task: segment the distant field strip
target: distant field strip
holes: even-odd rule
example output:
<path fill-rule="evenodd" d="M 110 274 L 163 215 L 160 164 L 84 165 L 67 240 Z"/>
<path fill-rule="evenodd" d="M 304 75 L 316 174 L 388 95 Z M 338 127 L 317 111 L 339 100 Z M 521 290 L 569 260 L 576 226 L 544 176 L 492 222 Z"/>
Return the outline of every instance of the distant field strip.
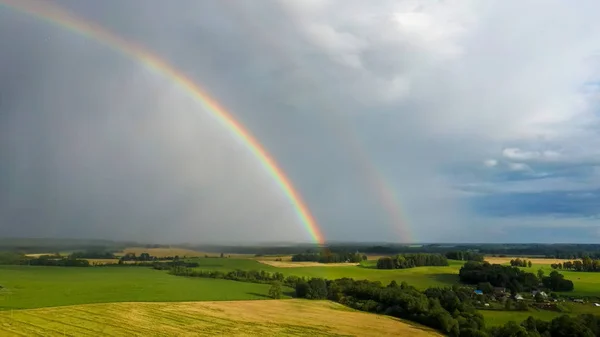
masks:
<path fill-rule="evenodd" d="M 544 258 L 533 258 L 519 257 L 519 259 L 524 260 L 531 261 L 535 265 L 549 265 L 553 264 L 562 263 L 566 261 L 572 261 L 567 259 Z M 508 264 L 512 260 L 516 259 L 518 257 L 485 257 L 485 261 L 495 264 Z"/>
<path fill-rule="evenodd" d="M 257 260 L 258 262 L 275 267 L 282 268 L 308 267 L 341 267 L 358 266 L 360 263 L 330 263 L 308 262 L 299 262 L 283 261 L 261 260 Z"/>
<path fill-rule="evenodd" d="M 193 336 L 201 335 L 214 336 L 305 336 L 309 335 L 320 336 L 441 336 L 434 331 L 389 317 L 355 311 L 336 303 L 324 301 L 290 300 L 265 301 L 199 302 L 157 303 L 121 303 L 91 304 L 62 307 L 8 311 L 0 312 L 0 336 Z"/>
<path fill-rule="evenodd" d="M 120 256 L 130 253 L 136 254 L 138 256 L 143 253 L 147 253 L 158 258 L 179 256 L 180 257 L 203 257 L 207 256 L 212 257 L 219 257 L 221 253 L 195 251 L 190 249 L 180 248 L 153 248 L 133 247 L 124 249 L 124 250 L 115 254 L 115 255 Z M 224 257 L 241 258 L 250 258 L 255 256 L 251 254 L 236 254 L 224 252 Z"/>

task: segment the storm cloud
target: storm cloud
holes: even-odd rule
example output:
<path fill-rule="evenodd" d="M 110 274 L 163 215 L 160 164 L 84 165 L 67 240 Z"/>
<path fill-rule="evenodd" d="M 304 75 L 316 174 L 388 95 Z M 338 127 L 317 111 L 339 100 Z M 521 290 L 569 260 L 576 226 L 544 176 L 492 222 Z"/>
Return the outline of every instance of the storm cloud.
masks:
<path fill-rule="evenodd" d="M 431 241 L 513 241 L 510 228 L 521 227 L 531 231 L 547 230 L 538 240 L 552 241 L 569 231 L 571 240 L 582 241 L 599 234 L 595 225 L 600 203 L 598 112 L 600 25 L 595 18 L 600 6 L 591 0 L 572 5 L 557 1 L 380 1 L 376 5 L 361 1 L 177 1 L 64 1 L 54 3 L 127 39 L 136 42 L 177 67 L 206 90 L 256 136 L 290 178 L 330 240 Z M 173 82 L 105 45 L 0 5 L 0 235 L 202 242 L 229 241 L 304 241 L 311 240 L 286 196 L 246 147 Z M 395 207 L 385 203 L 381 186 L 396 195 Z M 403 216 L 394 220 L 390 206 Z"/>

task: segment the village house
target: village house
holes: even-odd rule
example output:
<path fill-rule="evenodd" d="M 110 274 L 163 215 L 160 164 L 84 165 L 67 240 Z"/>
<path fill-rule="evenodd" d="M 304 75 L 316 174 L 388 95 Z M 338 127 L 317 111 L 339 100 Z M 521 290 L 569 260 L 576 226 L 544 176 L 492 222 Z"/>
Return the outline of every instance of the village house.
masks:
<path fill-rule="evenodd" d="M 494 294 L 498 296 L 499 295 L 504 295 L 506 292 L 506 288 L 502 287 L 494 287 L 493 290 Z"/>

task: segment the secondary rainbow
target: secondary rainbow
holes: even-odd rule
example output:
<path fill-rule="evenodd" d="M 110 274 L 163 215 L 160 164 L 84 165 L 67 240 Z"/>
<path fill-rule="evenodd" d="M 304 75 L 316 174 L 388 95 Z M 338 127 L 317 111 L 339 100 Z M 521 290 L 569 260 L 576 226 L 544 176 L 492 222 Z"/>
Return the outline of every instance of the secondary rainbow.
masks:
<path fill-rule="evenodd" d="M 256 157 L 281 188 L 292 204 L 302 223 L 312 238 L 319 244 L 324 244 L 324 238 L 317 223 L 299 194 L 274 160 L 255 138 L 223 108 L 213 99 L 204 92 L 199 86 L 169 63 L 139 46 L 112 33 L 99 25 L 85 21 L 62 9 L 44 2 L 29 0 L 0 0 L 0 4 L 19 12 L 27 14 L 81 35 L 95 40 L 140 62 L 150 69 L 176 83 L 185 90 L 195 99 L 214 117 L 239 139 L 243 142 L 246 146 Z"/>

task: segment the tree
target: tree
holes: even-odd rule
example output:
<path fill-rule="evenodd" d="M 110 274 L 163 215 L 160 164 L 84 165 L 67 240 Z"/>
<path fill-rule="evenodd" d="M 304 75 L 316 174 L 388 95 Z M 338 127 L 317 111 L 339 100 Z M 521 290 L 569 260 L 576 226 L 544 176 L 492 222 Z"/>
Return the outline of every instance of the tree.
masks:
<path fill-rule="evenodd" d="M 485 294 L 489 294 L 493 293 L 493 287 L 491 283 L 487 282 L 483 282 L 478 284 L 478 289 L 482 291 Z"/>
<path fill-rule="evenodd" d="M 529 316 L 526 320 L 521 323 L 522 326 L 526 328 L 526 330 L 531 331 L 537 331 L 535 319 L 531 316 Z"/>
<path fill-rule="evenodd" d="M 304 281 L 298 281 L 296 285 L 296 297 L 301 298 L 306 298 L 308 297 L 309 287 L 308 283 Z"/>
<path fill-rule="evenodd" d="M 513 300 L 509 298 L 509 299 L 506 300 L 505 305 L 505 310 L 512 310 L 513 304 Z"/>
<path fill-rule="evenodd" d="M 530 259 L 527 264 L 530 269 L 532 267 L 532 263 Z"/>
<path fill-rule="evenodd" d="M 268 293 L 271 298 L 276 299 L 280 299 L 282 295 L 282 287 L 280 282 L 278 281 L 276 281 L 272 283 Z"/>
<path fill-rule="evenodd" d="M 525 337 L 529 335 L 525 327 L 519 325 L 513 321 L 509 321 L 505 325 L 494 329 L 491 336 L 500 336 L 521 337 Z"/>
<path fill-rule="evenodd" d="M 224 253 L 221 253 L 220 256 L 220 258 L 223 258 L 224 257 Z"/>
<path fill-rule="evenodd" d="M 540 281 L 541 282 L 542 282 L 544 275 L 544 271 L 540 268 L 537 272 L 537 276 Z"/>
<path fill-rule="evenodd" d="M 309 288 L 308 291 L 307 298 L 314 299 L 326 299 L 328 294 L 326 281 L 324 279 L 318 278 L 312 278 L 308 283 Z"/>
<path fill-rule="evenodd" d="M 394 269 L 394 263 L 391 257 L 381 257 L 383 258 L 379 258 L 377 262 L 377 269 Z"/>

